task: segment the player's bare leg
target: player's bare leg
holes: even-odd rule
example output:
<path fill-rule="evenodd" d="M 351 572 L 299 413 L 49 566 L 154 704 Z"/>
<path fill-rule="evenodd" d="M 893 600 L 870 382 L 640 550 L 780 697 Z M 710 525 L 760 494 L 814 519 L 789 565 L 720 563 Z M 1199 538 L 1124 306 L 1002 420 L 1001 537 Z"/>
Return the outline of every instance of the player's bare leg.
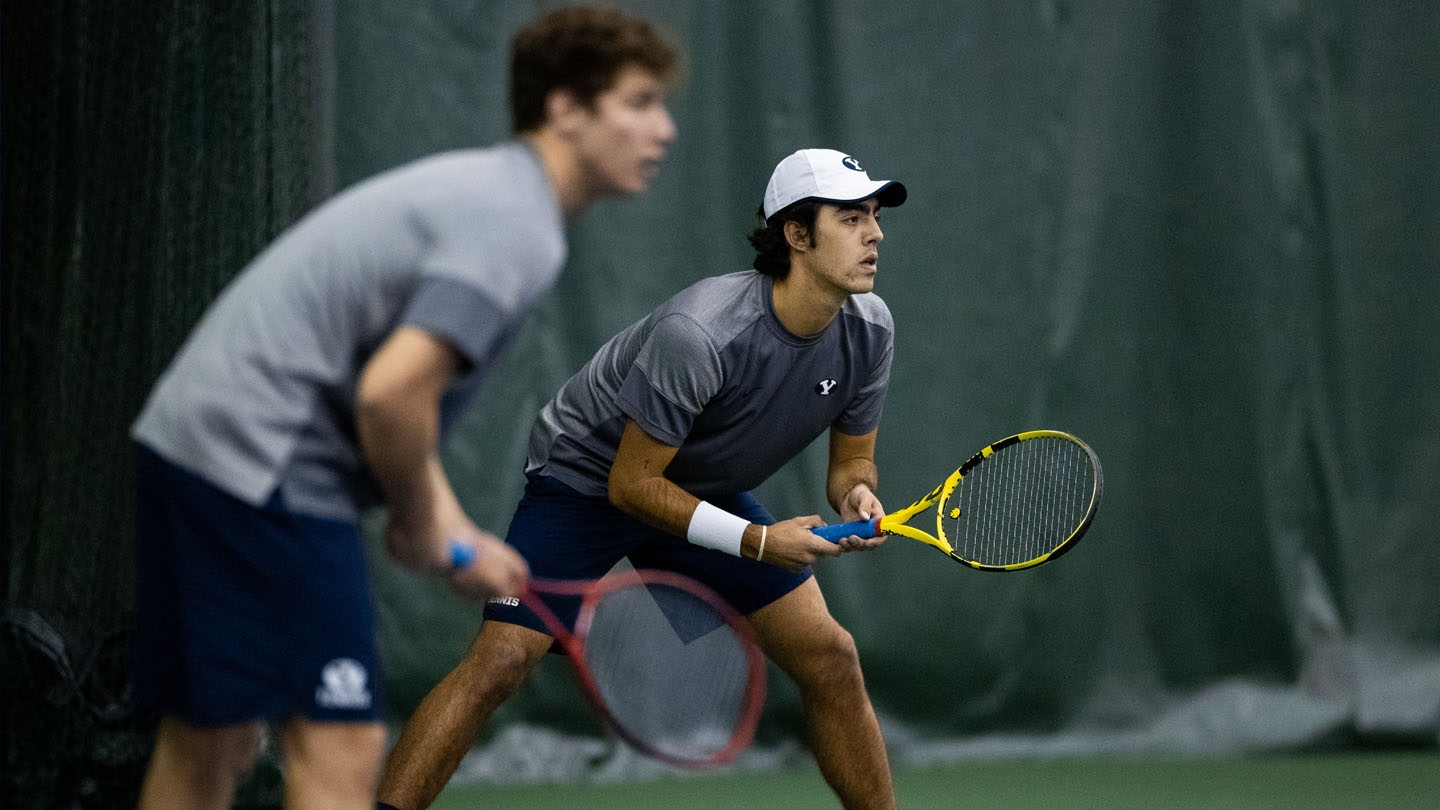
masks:
<path fill-rule="evenodd" d="M 142 787 L 138 807 L 142 810 L 164 810 L 181 807 L 197 810 L 225 810 L 230 807 L 240 781 L 254 765 L 260 749 L 263 725 L 257 722 L 216 728 L 196 727 L 176 717 L 168 716 L 162 719 L 157 730 L 156 742 Z"/>
<path fill-rule="evenodd" d="M 386 742 L 385 728 L 381 723 L 352 723 L 320 722 L 301 718 L 288 723 L 282 734 L 284 761 L 284 802 L 286 810 L 339 810 L 344 807 L 359 810 L 373 810 L 375 790 Z"/>
<path fill-rule="evenodd" d="M 821 772 L 847 810 L 893 810 L 896 806 L 885 744 L 865 686 L 853 637 L 830 616 L 817 583 L 812 578 L 794 591 L 749 616 L 766 654 L 794 680 L 800 691 L 813 750 Z"/>
<path fill-rule="evenodd" d="M 430 805 L 452 776 L 483 726 L 503 702 L 511 697 L 551 645 L 551 637 L 520 626 L 487 621 L 461 661 L 424 699 L 404 728 L 385 765 L 378 795 L 379 801 L 404 810 L 422 810 Z"/>

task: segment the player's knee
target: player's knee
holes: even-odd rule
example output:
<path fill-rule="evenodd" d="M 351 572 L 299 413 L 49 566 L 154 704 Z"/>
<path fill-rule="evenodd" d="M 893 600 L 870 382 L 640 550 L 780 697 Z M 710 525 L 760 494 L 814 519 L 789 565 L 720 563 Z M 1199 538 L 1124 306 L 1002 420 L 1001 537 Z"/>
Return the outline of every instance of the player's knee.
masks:
<path fill-rule="evenodd" d="M 455 679 L 478 702 L 504 701 L 515 693 L 532 670 L 544 656 L 551 643 L 550 637 L 525 629 L 502 625 L 493 631 L 489 628 L 483 629 L 475 644 L 468 650 L 460 665 L 447 677 Z"/>
<path fill-rule="evenodd" d="M 825 654 L 828 659 L 836 668 L 859 671 L 859 658 L 858 649 L 852 634 L 837 624 L 826 643 Z"/>
<path fill-rule="evenodd" d="M 849 685 L 859 683 L 862 679 L 858 650 L 852 635 L 837 623 L 831 622 L 824 632 L 812 635 L 812 644 L 804 658 L 800 673 L 795 674 L 798 679 L 814 687 Z"/>

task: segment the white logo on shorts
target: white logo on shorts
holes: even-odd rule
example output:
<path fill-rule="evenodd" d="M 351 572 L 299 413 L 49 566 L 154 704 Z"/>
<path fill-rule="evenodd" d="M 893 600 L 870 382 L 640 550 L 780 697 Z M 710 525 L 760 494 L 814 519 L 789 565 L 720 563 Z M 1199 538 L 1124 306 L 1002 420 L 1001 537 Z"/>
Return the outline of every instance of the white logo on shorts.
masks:
<path fill-rule="evenodd" d="M 320 707 L 336 709 L 368 709 L 372 704 L 372 696 L 367 687 L 368 674 L 364 666 L 355 660 L 347 658 L 338 658 L 324 665 L 321 674 L 322 685 L 316 688 L 316 702 Z"/>

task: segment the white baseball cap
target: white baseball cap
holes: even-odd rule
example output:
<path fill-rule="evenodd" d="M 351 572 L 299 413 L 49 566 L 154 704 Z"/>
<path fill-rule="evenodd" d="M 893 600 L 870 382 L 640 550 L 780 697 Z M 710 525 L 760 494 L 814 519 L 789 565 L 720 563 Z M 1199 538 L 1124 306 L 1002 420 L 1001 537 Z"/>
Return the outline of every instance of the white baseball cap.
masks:
<path fill-rule="evenodd" d="M 765 191 L 762 213 L 767 221 L 776 213 L 802 200 L 811 199 L 834 203 L 855 202 L 877 196 L 882 206 L 894 207 L 903 204 L 907 196 L 906 186 L 896 181 L 872 180 L 855 158 L 839 151 L 827 149 L 802 149 L 781 160 L 774 170 Z"/>

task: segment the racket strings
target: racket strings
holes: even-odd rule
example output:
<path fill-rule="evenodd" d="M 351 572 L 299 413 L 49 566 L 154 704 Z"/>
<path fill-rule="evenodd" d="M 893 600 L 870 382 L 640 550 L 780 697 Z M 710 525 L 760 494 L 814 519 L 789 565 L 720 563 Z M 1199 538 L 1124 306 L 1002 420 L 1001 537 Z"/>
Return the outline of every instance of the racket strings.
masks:
<path fill-rule="evenodd" d="M 596 603 L 585 647 L 586 662 L 598 692 L 621 736 L 671 761 L 707 763 L 724 757 L 746 730 L 749 696 L 755 687 L 749 647 L 736 629 L 708 602 L 681 588 L 654 584 L 612 590 Z"/>
<path fill-rule="evenodd" d="M 1044 557 L 1063 545 L 1081 524 L 1089 510 L 1096 479 L 1089 452 L 1081 446 L 1063 437 L 1036 437 L 1006 445 L 966 473 L 941 509 L 942 529 L 959 556 L 986 566 L 1015 566 Z"/>

